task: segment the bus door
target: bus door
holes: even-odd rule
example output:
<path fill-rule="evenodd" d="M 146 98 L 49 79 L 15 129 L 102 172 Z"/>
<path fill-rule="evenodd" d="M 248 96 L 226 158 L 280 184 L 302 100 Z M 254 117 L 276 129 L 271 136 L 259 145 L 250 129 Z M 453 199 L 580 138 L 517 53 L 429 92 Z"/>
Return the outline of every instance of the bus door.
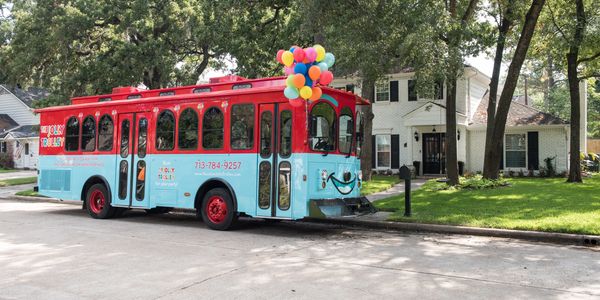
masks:
<path fill-rule="evenodd" d="M 145 113 L 127 113 L 118 115 L 118 136 L 117 143 L 118 147 L 116 173 L 116 192 L 113 196 L 115 205 L 142 208 L 149 208 L 149 203 L 147 194 L 146 181 L 147 166 L 146 162 L 147 146 L 148 118 Z"/>
<path fill-rule="evenodd" d="M 291 164 L 290 160 L 292 151 L 292 114 L 290 105 L 287 103 L 278 103 L 276 104 L 261 104 L 259 111 L 259 142 L 258 177 L 257 214 L 259 216 L 282 218 L 291 218 L 292 214 L 291 191 L 292 187 L 291 168 Z"/>

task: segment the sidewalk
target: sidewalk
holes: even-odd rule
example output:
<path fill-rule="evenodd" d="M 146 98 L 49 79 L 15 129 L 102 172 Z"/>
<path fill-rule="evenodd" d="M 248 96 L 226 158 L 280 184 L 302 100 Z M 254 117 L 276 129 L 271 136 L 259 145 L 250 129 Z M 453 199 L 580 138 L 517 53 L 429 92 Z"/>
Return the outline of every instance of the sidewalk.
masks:
<path fill-rule="evenodd" d="M 372 202 L 386 198 L 403 194 L 404 192 L 405 184 L 403 180 L 402 182 L 395 185 L 386 191 L 374 193 L 366 196 L 368 200 Z M 411 191 L 414 191 L 419 188 L 427 181 L 432 178 L 419 178 L 411 180 Z"/>
<path fill-rule="evenodd" d="M 2 173 L 0 173 L 0 180 L 12 179 L 17 178 L 33 177 L 37 176 L 37 171 L 35 170 L 18 170 L 18 171 Z"/>

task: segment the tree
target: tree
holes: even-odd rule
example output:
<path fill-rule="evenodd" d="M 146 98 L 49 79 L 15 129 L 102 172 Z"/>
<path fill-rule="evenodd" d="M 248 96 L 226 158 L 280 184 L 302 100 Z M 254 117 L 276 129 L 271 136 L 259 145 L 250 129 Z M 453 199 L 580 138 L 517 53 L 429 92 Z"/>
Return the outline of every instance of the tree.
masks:
<path fill-rule="evenodd" d="M 499 174 L 499 165 L 502 154 L 502 145 L 508 113 L 514 92 L 517 84 L 521 69 L 527 53 L 540 14 L 545 3 L 545 0 L 533 0 L 531 5 L 525 17 L 524 23 L 507 74 L 503 90 L 502 90 L 495 113 L 489 116 L 488 114 L 486 143 L 484 157 L 484 164 L 483 177 L 489 179 L 497 179 Z M 497 85 L 497 78 L 493 84 Z"/>

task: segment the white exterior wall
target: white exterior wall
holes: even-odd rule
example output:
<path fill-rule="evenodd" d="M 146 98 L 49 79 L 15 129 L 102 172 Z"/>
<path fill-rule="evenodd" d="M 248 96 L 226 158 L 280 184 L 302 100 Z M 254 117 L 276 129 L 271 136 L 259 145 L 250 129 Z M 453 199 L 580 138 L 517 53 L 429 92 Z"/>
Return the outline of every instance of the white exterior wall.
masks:
<path fill-rule="evenodd" d="M 524 128 L 512 127 L 507 129 L 505 134 L 526 134 L 531 131 L 538 131 L 539 147 L 538 146 L 539 155 L 539 167 L 544 169 L 545 165 L 544 159 L 551 157 L 557 157 L 554 161 L 556 171 L 560 173 L 568 170 L 568 130 L 564 127 L 530 126 Z M 468 159 L 466 169 L 472 172 L 479 172 L 483 171 L 485 143 L 485 128 L 479 128 L 469 131 L 468 154 Z"/>
<path fill-rule="evenodd" d="M 39 124 L 39 116 L 35 115 L 31 109 L 15 96 L 4 88 L 0 86 L 0 114 L 7 114 L 15 121 L 20 125 L 34 125 Z"/>
<path fill-rule="evenodd" d="M 14 165 L 15 169 L 37 169 L 38 164 L 39 150 L 39 137 L 31 138 L 15 139 L 9 136 L 3 141 L 6 141 L 8 145 L 8 149 L 12 150 Z M 25 154 L 25 143 L 29 143 L 29 154 Z M 17 147 L 17 140 L 19 143 L 19 147 Z"/>

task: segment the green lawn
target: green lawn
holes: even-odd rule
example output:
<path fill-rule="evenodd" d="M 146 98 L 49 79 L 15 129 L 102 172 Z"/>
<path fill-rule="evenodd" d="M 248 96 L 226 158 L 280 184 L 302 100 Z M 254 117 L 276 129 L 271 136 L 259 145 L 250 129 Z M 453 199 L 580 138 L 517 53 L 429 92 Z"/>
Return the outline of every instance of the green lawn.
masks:
<path fill-rule="evenodd" d="M 361 195 L 367 195 L 386 190 L 390 188 L 394 185 L 400 182 L 400 180 L 398 176 L 374 175 L 373 175 L 370 181 L 363 182 L 361 190 Z"/>
<path fill-rule="evenodd" d="M 46 197 L 41 195 L 40 195 L 36 192 L 31 189 L 30 190 L 26 190 L 22 191 L 16 193 L 16 195 L 21 196 L 25 196 L 42 197 Z"/>
<path fill-rule="evenodd" d="M 509 179 L 510 186 L 493 189 L 473 190 L 436 190 L 437 183 L 433 181 L 428 182 L 420 189 L 413 192 L 412 203 L 412 210 L 413 216 L 409 218 L 403 217 L 404 209 L 404 196 L 388 198 L 375 202 L 375 206 L 384 211 L 394 211 L 389 220 L 408 222 L 415 222 L 497 228 L 589 234 L 600 235 L 600 174 L 590 178 L 584 179 L 584 184 L 569 184 L 562 178 L 543 179 L 537 178 L 521 178 Z"/>
<path fill-rule="evenodd" d="M 37 181 L 37 177 L 26 177 L 22 178 L 18 178 L 10 179 L 0 180 L 0 187 L 1 187 L 26 184 L 32 183 L 36 183 Z"/>
<path fill-rule="evenodd" d="M 17 170 L 11 169 L 6 169 L 0 168 L 0 173 L 7 173 L 14 172 Z"/>

